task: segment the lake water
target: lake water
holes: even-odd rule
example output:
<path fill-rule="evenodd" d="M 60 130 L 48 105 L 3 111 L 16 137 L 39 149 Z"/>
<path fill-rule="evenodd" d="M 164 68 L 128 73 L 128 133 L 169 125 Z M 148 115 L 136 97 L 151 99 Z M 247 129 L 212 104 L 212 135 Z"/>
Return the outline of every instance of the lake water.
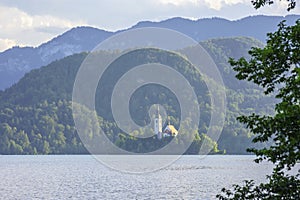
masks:
<path fill-rule="evenodd" d="M 154 172 L 142 174 L 133 174 L 123 173 L 109 168 L 103 165 L 91 156 L 87 155 L 52 155 L 50 156 L 0 156 L 0 199 L 110 199 L 215 199 L 215 195 L 220 192 L 221 188 L 230 186 L 235 183 L 240 183 L 245 179 L 253 179 L 259 181 L 265 181 L 265 175 L 271 172 L 271 165 L 267 163 L 257 164 L 253 163 L 254 156 L 244 156 L 218 155 L 202 157 L 198 156 L 184 156 L 174 163 L 167 167 Z M 112 157 L 117 160 L 118 156 Z"/>

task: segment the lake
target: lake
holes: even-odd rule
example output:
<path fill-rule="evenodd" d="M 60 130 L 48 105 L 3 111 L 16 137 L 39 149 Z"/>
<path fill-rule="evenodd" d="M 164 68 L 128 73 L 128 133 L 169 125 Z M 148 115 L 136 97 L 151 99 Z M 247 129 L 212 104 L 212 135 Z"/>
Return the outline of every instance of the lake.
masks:
<path fill-rule="evenodd" d="M 89 155 L 72 155 L 6 156 L 0 155 L 0 199 L 110 199 L 215 199 L 215 195 L 220 192 L 221 188 L 230 186 L 235 183 L 240 183 L 245 179 L 253 179 L 259 181 L 265 181 L 265 175 L 271 172 L 271 165 L 267 163 L 257 164 L 253 162 L 254 156 L 244 155 L 235 156 L 233 155 L 213 155 L 204 157 L 198 156 L 183 156 L 178 160 L 172 164 L 160 170 L 148 173 L 140 174 L 135 174 L 125 173 L 110 169 L 99 162 L 93 157 Z M 112 158 L 118 160 L 120 156 L 112 156 Z"/>

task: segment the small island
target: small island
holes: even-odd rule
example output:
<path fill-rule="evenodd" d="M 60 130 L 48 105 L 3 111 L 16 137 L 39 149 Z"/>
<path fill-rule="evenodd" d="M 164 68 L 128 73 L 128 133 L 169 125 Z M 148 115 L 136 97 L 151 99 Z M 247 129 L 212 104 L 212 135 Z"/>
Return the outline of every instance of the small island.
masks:
<path fill-rule="evenodd" d="M 170 120 L 168 120 L 168 124 L 165 128 L 163 132 L 162 129 L 162 118 L 159 112 L 159 107 L 158 105 L 156 115 L 154 121 L 154 133 L 156 134 L 157 138 L 157 139 L 161 140 L 162 138 L 169 137 L 173 137 L 177 136 L 178 132 L 174 126 L 170 124 Z"/>

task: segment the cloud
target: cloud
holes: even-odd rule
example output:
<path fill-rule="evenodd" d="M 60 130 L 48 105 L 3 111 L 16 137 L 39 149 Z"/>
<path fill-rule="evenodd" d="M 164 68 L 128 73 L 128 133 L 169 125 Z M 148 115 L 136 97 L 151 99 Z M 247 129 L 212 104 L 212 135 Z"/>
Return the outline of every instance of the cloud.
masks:
<path fill-rule="evenodd" d="M 1 40 L 1 45 L 2 49 L 6 47 L 10 47 L 16 44 L 33 45 L 35 46 L 40 44 L 69 29 L 75 26 L 86 25 L 83 21 L 72 21 L 65 19 L 49 15 L 31 15 L 19 9 L 14 7 L 10 7 L 0 6 L 0 38 L 6 38 Z"/>
<path fill-rule="evenodd" d="M 180 6 L 184 5 L 191 4 L 197 5 L 199 1 L 197 0 L 159 0 L 159 3 L 166 5 L 171 5 Z"/>
<path fill-rule="evenodd" d="M 204 1 L 209 8 L 217 10 L 220 10 L 226 6 L 231 6 L 239 4 L 253 5 L 250 2 L 250 0 L 210 0 L 204 0 Z M 275 14 L 282 14 L 282 12 L 286 10 L 289 2 L 287 1 L 275 1 L 271 6 L 267 5 L 259 9 L 262 13 Z M 276 13 L 273 12 L 275 11 Z"/>
<path fill-rule="evenodd" d="M 258 8 L 258 13 L 262 14 L 275 15 L 282 15 L 295 14 L 299 14 L 300 12 L 300 6 L 297 4 L 296 8 L 289 12 L 287 10 L 289 2 L 287 1 L 275 1 L 273 5 L 263 7 L 259 9 Z"/>
<path fill-rule="evenodd" d="M 37 27 L 51 27 L 66 28 L 70 28 L 77 24 L 81 24 L 85 23 L 81 21 L 75 22 L 49 15 L 34 15 L 32 16 L 17 8 L 11 7 L 0 7 L 0 28 L 13 29 L 21 29 L 19 28 L 25 29 Z"/>
<path fill-rule="evenodd" d="M 16 41 L 8 39 L 1 39 L 0 37 L 0 52 L 1 52 L 5 50 L 14 46 L 16 46 Z"/>
<path fill-rule="evenodd" d="M 184 6 L 188 5 L 192 5 L 200 7 L 206 7 L 210 9 L 219 10 L 225 6 L 238 4 L 241 3 L 246 3 L 250 1 L 248 0 L 159 0 L 160 3 L 165 5 Z"/>
<path fill-rule="evenodd" d="M 204 1 L 207 6 L 212 9 L 216 10 L 220 10 L 224 7 L 227 6 L 231 6 L 236 4 L 245 3 L 249 2 L 249 0 L 216 0 L 212 1 L 210 0 L 206 0 Z"/>

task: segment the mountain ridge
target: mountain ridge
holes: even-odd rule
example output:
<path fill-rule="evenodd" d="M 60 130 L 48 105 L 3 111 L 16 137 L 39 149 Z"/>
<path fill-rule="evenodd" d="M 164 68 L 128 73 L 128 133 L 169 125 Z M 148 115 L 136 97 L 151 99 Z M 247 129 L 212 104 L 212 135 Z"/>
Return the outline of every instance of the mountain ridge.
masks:
<path fill-rule="evenodd" d="M 233 21 L 221 18 L 207 18 L 195 20 L 192 20 L 179 17 L 172 18 L 157 22 L 145 21 L 140 22 L 133 26 L 127 29 L 111 32 L 92 27 L 77 27 L 73 28 L 43 44 L 37 47 L 14 47 L 5 51 L 0 53 L 0 90 L 7 88 L 17 82 L 27 71 L 47 65 L 53 61 L 73 54 L 92 50 L 99 43 L 109 37 L 120 32 L 137 28 L 148 27 L 155 27 L 168 28 L 183 33 L 197 41 L 201 41 L 214 38 L 243 36 L 252 37 L 264 41 L 267 32 L 271 32 L 276 30 L 277 24 L 284 19 L 289 24 L 293 23 L 300 18 L 300 15 L 288 15 L 284 17 L 280 16 L 270 16 L 258 15 L 256 16 L 251 16 Z"/>

